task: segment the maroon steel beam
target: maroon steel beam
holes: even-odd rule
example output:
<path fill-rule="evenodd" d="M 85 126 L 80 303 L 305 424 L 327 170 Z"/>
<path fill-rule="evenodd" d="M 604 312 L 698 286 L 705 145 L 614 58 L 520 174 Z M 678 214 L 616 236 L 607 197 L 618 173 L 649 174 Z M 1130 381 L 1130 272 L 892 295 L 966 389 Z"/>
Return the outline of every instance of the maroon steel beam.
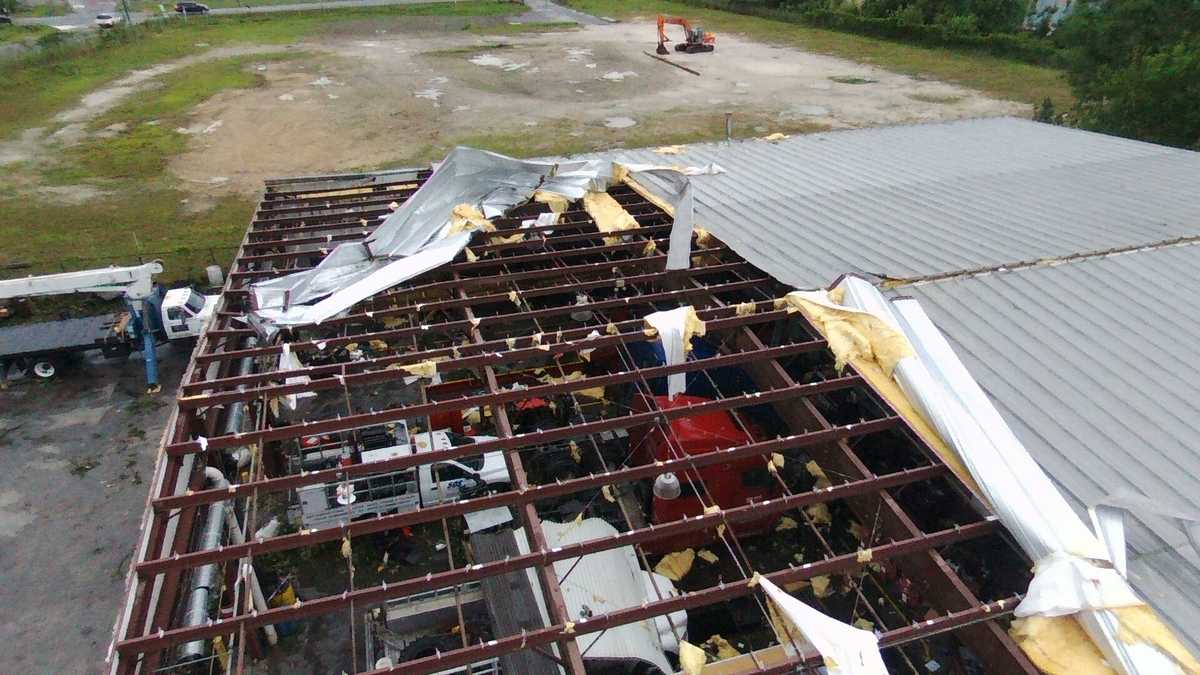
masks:
<path fill-rule="evenodd" d="M 310 382 L 283 384 L 180 397 L 177 404 L 184 410 L 256 399 L 264 396 L 277 397 L 297 393 L 318 391 L 400 379 L 407 375 L 403 370 L 385 368 L 376 370 L 317 379 Z M 462 355 L 450 362 L 443 362 L 447 367 L 456 370 L 510 363 L 549 354 L 570 353 L 580 349 L 608 347 L 623 343 L 647 341 L 645 335 L 639 331 L 592 339 L 584 343 L 550 343 L 547 350 L 530 347 L 467 356 Z M 827 349 L 826 341 L 821 340 L 802 343 L 789 344 L 753 352 L 740 352 L 689 361 L 693 366 L 691 370 L 720 367 L 770 358 L 780 358 Z M 591 383 L 596 377 L 617 377 L 621 375 L 605 375 L 579 380 L 584 383 Z M 435 405 L 443 401 L 432 401 L 428 405 Z M 638 378 L 625 373 L 629 380 Z M 423 359 L 410 362 L 421 363 Z"/>
<path fill-rule="evenodd" d="M 520 494 L 509 492 L 460 501 L 461 509 L 450 513 L 459 506 L 444 504 L 419 510 L 438 509 L 428 520 L 436 520 L 448 516 L 564 495 L 604 485 L 636 480 L 678 470 L 682 471 L 757 455 L 801 448 L 846 438 L 854 438 L 894 428 L 901 421 L 896 417 L 888 417 L 722 449 L 709 453 L 666 460 L 650 465 L 628 467 L 544 485 L 532 485 Z M 375 462 L 358 464 L 232 485 L 226 489 L 210 489 L 156 498 L 152 503 L 154 510 L 161 512 L 248 496 L 254 493 L 267 494 L 323 483 L 333 483 L 360 476 L 390 471 L 398 471 L 429 462 L 428 452 Z M 478 453 L 472 444 L 449 449 L 456 459 Z"/>
<path fill-rule="evenodd" d="M 366 208 L 386 206 L 392 202 L 404 203 L 418 188 L 413 188 L 321 197 L 283 202 L 277 201 L 263 203 L 256 212 L 255 223 L 270 223 L 273 216 L 323 210 Z"/>
<path fill-rule="evenodd" d="M 343 190 L 393 186 L 414 182 L 424 183 L 432 173 L 429 169 L 414 170 L 412 177 L 396 178 L 383 182 L 366 182 L 338 187 L 325 186 L 308 189 L 292 190 L 282 189 L 288 186 L 307 185 L 321 181 L 336 181 L 373 180 L 376 174 L 362 174 L 357 177 L 343 174 L 296 178 L 270 178 L 265 181 L 266 188 L 263 194 L 262 201 L 266 202 L 285 201 L 292 199 L 305 198 L 300 195 L 322 194 Z"/>
<path fill-rule="evenodd" d="M 526 228 L 498 229 L 496 234 L 502 236 L 520 232 L 526 234 L 525 240 L 516 242 L 479 245 L 471 246 L 475 253 L 510 250 L 516 248 L 538 248 L 544 240 L 537 236 L 549 231 L 586 230 L 580 234 L 566 235 L 555 235 L 549 240 L 554 242 L 587 241 L 599 239 L 608 236 L 596 230 L 594 224 L 590 221 L 564 225 L 561 221 L 555 225 Z M 324 248 L 318 251 L 289 251 L 246 256 L 241 260 L 245 263 L 275 262 L 313 255 L 315 253 L 328 254 L 329 248 Z M 338 235 L 333 235 L 333 239 L 344 240 L 361 240 L 367 232 L 376 229 L 374 225 L 363 225 L 360 220 L 347 221 L 346 229 L 357 229 L 361 232 Z M 641 234 L 655 234 L 669 232 L 671 225 L 643 225 L 638 229 Z M 254 248 L 274 248 L 295 246 L 299 241 L 290 239 L 265 242 L 273 245 L 261 245 Z M 303 243 L 326 243 L 332 240 L 325 238 L 314 238 Z M 322 229 L 331 229 L 324 225 Z M 651 220 L 644 216 L 643 220 Z"/>
<path fill-rule="evenodd" d="M 753 593 L 755 588 L 749 581 L 721 585 L 644 604 L 573 622 L 570 631 L 575 635 L 586 635 L 676 612 L 727 601 Z M 407 662 L 388 668 L 370 671 L 371 675 L 386 673 L 402 674 L 435 672 L 469 664 L 478 660 L 500 656 L 532 646 L 538 646 L 548 643 L 567 630 L 565 624 L 510 637 Z M 873 549 L 874 559 L 884 559 L 934 547 L 947 545 L 986 534 L 997 529 L 994 523 L 987 521 L 920 537 L 881 545 Z M 856 561 L 857 554 L 849 554 L 761 575 L 780 587 L 817 576 L 842 572 L 862 566 Z"/>
<path fill-rule="evenodd" d="M 521 281 L 545 278 L 557 278 L 569 273 L 579 275 L 595 273 L 605 274 L 617 269 L 642 268 L 661 269 L 667 258 L 663 253 L 651 256 L 593 263 L 583 263 L 571 266 L 542 268 L 515 272 L 501 272 L 489 275 L 463 278 L 460 284 L 451 279 L 440 281 L 422 283 L 420 287 L 402 288 L 376 297 L 384 298 L 416 292 L 431 292 L 437 290 L 454 290 L 460 286 L 465 287 L 509 284 Z M 248 290 L 231 288 L 222 295 L 238 297 L 248 294 Z M 706 252 L 724 252 L 728 248 L 706 249 Z M 748 263 L 740 262 L 745 267 L 750 267 Z M 320 243 L 321 239 L 312 243 Z"/>
<path fill-rule="evenodd" d="M 551 550 L 541 549 L 509 558 L 320 598 L 262 612 L 215 621 L 210 625 L 166 630 L 159 634 L 126 640 L 117 645 L 121 653 L 133 653 L 162 648 L 184 641 L 228 633 L 243 624 L 253 627 L 327 613 L 354 603 L 359 606 L 381 602 L 431 588 L 442 588 L 538 566 L 550 566 L 554 562 L 683 534 L 714 529 L 720 525 L 754 520 L 816 503 L 826 503 L 877 490 L 880 484 L 904 484 L 916 475 L 925 480 L 938 470 L 934 465 L 765 501 L 561 546 Z M 872 562 L 988 535 L 1000 530 L 999 521 L 993 516 L 980 521 L 872 547 Z M 763 575 L 780 585 L 860 567 L 860 551 Z M 640 616 L 646 618 L 727 600 L 742 594 L 720 595 L 733 586 L 750 590 L 744 583 L 722 585 L 642 605 L 652 613 Z M 249 542 L 242 546 L 224 548 L 238 552 L 233 558 L 276 550 L 264 546 L 262 550 L 251 548 L 257 543 Z M 333 540 L 344 536 L 340 528 Z M 682 601 L 682 606 L 670 605 Z"/>
<path fill-rule="evenodd" d="M 540 566 L 536 571 L 549 619 L 556 624 L 568 621 L 569 614 L 559 581 L 552 567 Z M 536 507 L 531 501 L 520 505 L 519 513 L 523 522 L 530 547 L 538 551 L 546 550 L 548 545 Z M 563 634 L 557 641 L 567 671 L 573 675 L 586 675 L 581 652 L 573 636 Z M 510 482 L 515 491 L 524 492 L 530 487 L 521 456 L 516 448 L 508 448 L 504 455 Z M 502 439 L 512 439 L 514 435 L 505 406 L 495 406 L 492 410 L 497 435 Z M 485 342 L 472 308 L 468 306 L 462 312 L 472 325 L 470 332 L 472 341 L 477 345 Z M 484 364 L 483 369 L 488 392 L 494 395 L 501 392 L 493 366 Z M 460 287 L 457 294 L 466 298 L 466 291 Z"/>
<path fill-rule="evenodd" d="M 728 292 L 759 287 L 764 283 L 764 279 L 753 279 L 706 286 L 695 289 L 691 288 L 659 292 L 630 297 L 591 302 L 583 306 L 568 305 L 486 316 L 477 319 L 480 326 L 510 325 L 515 321 L 561 316 L 583 309 L 591 311 L 638 306 L 682 298 L 704 293 Z M 319 350 L 318 345 L 338 346 L 354 342 L 403 337 L 420 334 L 426 334 L 430 331 L 447 332 L 468 330 L 475 325 L 471 321 L 463 319 L 382 331 L 376 331 L 348 336 L 292 343 L 290 347 L 293 352 Z M 194 355 L 194 359 L 201 363 L 281 353 L 283 347 L 277 346 L 264 347 Z M 377 317 L 382 318 L 398 313 L 391 310 L 382 310 L 372 313 Z"/>
<path fill-rule="evenodd" d="M 918 572 L 919 579 L 925 584 L 930 597 L 937 598 L 937 604 L 946 610 L 966 609 L 978 605 L 979 601 L 937 551 L 928 551 L 904 562 Z M 1006 669 L 1031 675 L 1037 671 L 1003 629 L 991 622 L 965 629 L 960 638 L 989 662 L 1006 664 Z M 894 538 L 910 536 L 921 531 L 887 490 L 881 490 L 874 505 L 868 497 L 849 500 L 849 504 L 861 523 L 877 519 L 883 533 Z M 821 460 L 823 464 L 852 479 L 871 475 L 871 471 L 851 449 L 844 439 L 830 445 Z M 803 420 L 806 428 L 814 424 L 821 428 L 830 428 L 830 423 L 807 398 L 782 402 L 790 409 L 783 418 Z M 787 386 L 795 381 L 774 361 L 768 362 L 769 370 L 762 370 L 757 363 L 750 366 L 759 386 Z M 943 463 L 940 457 L 925 444 L 905 420 L 902 427 L 913 446 L 930 462 Z M 742 331 L 743 349 L 763 348 L 763 344 L 752 331 Z M 886 410 L 892 408 L 866 380 L 865 390 L 871 392 Z M 859 372 L 851 366 L 850 372 Z"/>
<path fill-rule="evenodd" d="M 508 493 L 436 506 L 410 512 L 343 524 L 353 534 L 390 529 L 455 515 L 459 515 L 482 509 L 493 503 L 521 503 L 614 482 L 611 474 L 601 474 L 545 486 L 531 486 Z M 760 454 L 767 451 L 760 448 L 785 449 L 812 445 L 811 438 L 835 438 L 844 434 L 857 435 L 862 432 L 870 433 L 894 426 L 894 417 L 850 425 L 844 429 L 831 429 L 815 432 L 826 436 L 799 435 L 724 450 L 693 458 L 688 457 L 652 465 L 660 468 L 658 472 L 636 467 L 622 470 L 621 475 L 640 477 L 661 474 L 661 466 L 682 466 L 686 468 L 705 465 L 718 460 L 712 458 Z M 386 466 L 397 466 L 396 470 L 441 461 L 445 458 L 466 456 L 464 451 L 475 454 L 502 449 L 509 449 L 532 443 L 530 436 L 548 436 L 561 437 L 582 436 L 594 431 L 579 425 L 570 427 L 483 442 L 363 465 L 353 465 L 355 472 L 372 473 L 384 470 Z M 213 551 L 189 553 L 171 558 L 146 561 L 137 567 L 139 574 L 152 574 L 178 566 L 194 565 L 222 558 L 223 553 L 233 547 Z M 643 425 L 664 417 L 668 420 L 678 416 L 671 414 L 686 408 L 674 408 L 664 411 L 652 411 L 640 415 Z M 310 532 L 287 535 L 285 541 L 320 542 L 325 534 Z M 589 424 L 612 426 L 629 418 L 617 418 Z M 239 486 L 230 486 L 224 493 L 228 498 L 238 493 Z M 247 543 L 246 547 L 261 546 L 278 538 L 261 542 Z M 530 499 L 521 499 L 526 491 L 534 491 Z M 206 491 L 206 499 L 214 495 L 213 491 Z M 179 498 L 194 499 L 194 493 Z M 328 533 L 337 528 L 327 528 L 320 533 Z M 755 397 L 754 403 L 763 401 Z"/>
<path fill-rule="evenodd" d="M 598 386 L 624 383 L 638 377 L 638 370 L 624 373 L 597 376 L 580 380 L 533 386 L 520 390 L 508 390 L 431 403 L 402 406 L 381 411 L 351 415 L 335 419 L 307 422 L 286 426 L 207 438 L 204 445 L 196 440 L 172 444 L 166 447 L 167 454 L 178 455 L 235 447 L 242 447 L 252 443 L 293 439 L 311 435 L 347 431 L 457 409 L 461 410 L 478 405 L 495 405 Z M 740 403 L 747 404 L 757 399 L 776 400 L 794 395 L 804 396 L 854 386 L 862 381 L 856 376 L 799 385 L 778 390 L 744 395 L 677 408 L 688 415 L 699 409 L 735 407 Z M 713 358 L 642 369 L 643 376 L 649 378 L 704 369 Z M 476 443 L 475 447 L 491 446 L 507 440 L 501 440 Z M 632 420 L 640 415 L 633 414 L 616 419 Z M 535 435 L 526 433 L 519 438 Z"/>
<path fill-rule="evenodd" d="M 322 322 L 322 328 L 367 322 L 388 317 L 408 315 L 417 312 L 429 312 L 466 307 L 510 302 L 509 291 L 486 293 L 463 299 L 450 299 L 394 306 L 386 305 L 390 297 L 397 297 L 425 290 L 420 287 L 391 295 L 382 295 L 364 302 L 359 305 L 382 306 L 379 310 L 362 310 L 352 314 Z M 572 302 L 577 291 L 613 287 L 618 279 L 627 286 L 660 281 L 663 273 L 657 270 L 651 273 L 613 278 L 610 274 L 602 279 L 520 290 L 520 299 L 526 300 L 548 296 L 570 295 Z M 694 278 L 731 271 L 743 267 L 744 263 L 732 263 L 708 267 L 694 267 L 688 270 L 681 270 L 678 274 Z M 254 335 L 253 329 L 223 329 L 214 333 L 221 336 Z M 572 303 L 558 306 L 579 309 Z"/>
<path fill-rule="evenodd" d="M 977 607 L 955 612 L 888 631 L 878 635 L 879 649 L 899 647 L 914 642 L 931 638 L 943 633 L 985 622 L 989 622 L 1010 615 L 1021 600 L 1021 595 L 982 604 Z M 818 667 L 824 665 L 824 659 L 817 651 L 806 651 L 801 654 L 790 656 L 785 660 L 760 669 L 756 664 L 752 669 L 742 672 L 757 675 L 786 675 L 796 673 L 800 667 Z"/>
<path fill-rule="evenodd" d="M 652 241 L 656 246 L 670 243 L 667 237 L 661 237 L 635 241 L 567 249 L 555 252 L 561 258 L 573 258 L 611 253 L 642 251 Z M 451 263 L 440 269 L 447 272 L 474 272 L 511 264 L 535 262 L 544 262 L 547 256 L 543 251 L 528 254 L 490 258 L 481 257 L 473 262 Z M 266 270 L 262 271 L 240 271 L 228 275 L 235 280 L 240 281 L 275 275 L 275 270 Z M 298 267 L 287 271 L 306 271 L 312 267 Z"/>

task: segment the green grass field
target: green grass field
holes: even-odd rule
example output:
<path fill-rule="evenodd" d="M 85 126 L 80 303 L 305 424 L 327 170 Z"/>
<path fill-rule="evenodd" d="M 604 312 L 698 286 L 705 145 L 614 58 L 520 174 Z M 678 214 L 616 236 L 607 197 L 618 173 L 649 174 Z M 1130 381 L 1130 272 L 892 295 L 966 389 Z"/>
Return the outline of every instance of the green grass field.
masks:
<path fill-rule="evenodd" d="M 0 186 L 0 264 L 18 262 L 30 265 L 3 274 L 30 274 L 136 262 L 140 259 L 163 258 L 168 279 L 197 278 L 211 262 L 227 265 L 253 211 L 253 200 L 232 195 L 198 211 L 187 207 L 188 194 L 165 169 L 172 157 L 186 149 L 187 137 L 174 129 L 187 125 L 186 111 L 223 90 L 260 86 L 263 78 L 251 65 L 286 58 L 308 58 L 311 54 L 290 52 L 204 61 L 155 78 L 157 84 L 88 123 L 89 137 L 54 156 L 3 168 L 16 179 Z M 505 2 L 463 2 L 443 4 L 332 10 L 324 12 L 215 17 L 110 31 L 94 42 L 56 48 L 0 72 L 0 139 L 12 139 L 33 126 L 57 128 L 52 116 L 76 103 L 82 96 L 131 71 L 218 47 L 237 44 L 286 45 L 351 22 L 422 16 L 502 16 L 523 11 L 523 6 Z M 34 183 L 50 190 L 100 189 L 100 195 L 75 200 L 58 192 L 32 197 L 25 182 L 36 178 Z M 125 129 L 101 138 L 93 134 L 119 121 Z"/>
<path fill-rule="evenodd" d="M 638 15 L 652 20 L 658 14 L 684 16 L 718 34 L 718 52 L 722 33 L 740 34 L 759 41 L 788 46 L 871 64 L 900 73 L 937 79 L 977 89 L 993 96 L 1029 103 L 1040 103 L 1048 96 L 1060 110 L 1070 108 L 1075 102 L 1062 71 L 981 54 L 915 46 L 897 42 L 716 10 L 702 9 L 685 3 L 655 0 L 564 0 L 564 4 L 595 15 L 627 19 Z"/>
<path fill-rule="evenodd" d="M 49 26 L 39 25 L 16 25 L 9 24 L 5 25 L 0 25 L 0 44 L 15 42 L 21 42 L 34 40 L 48 34 L 56 33 L 56 29 Z"/>
<path fill-rule="evenodd" d="M 106 31 L 98 40 L 56 48 L 14 67 L 0 69 L 0 139 L 11 138 L 21 130 L 42 124 L 56 112 L 72 104 L 85 94 L 133 70 L 229 44 L 290 44 L 321 31 L 333 29 L 339 22 L 363 19 L 414 16 L 495 16 L 523 12 L 523 6 L 506 2 L 463 2 L 423 5 L 336 9 L 323 12 L 304 12 L 214 17 L 194 17 L 186 22 L 176 20 Z"/>
<path fill-rule="evenodd" d="M 44 17 L 61 16 L 69 14 L 73 11 L 71 5 L 64 0 L 54 0 L 56 1 L 37 4 L 27 3 L 19 3 L 13 13 L 14 16 Z"/>

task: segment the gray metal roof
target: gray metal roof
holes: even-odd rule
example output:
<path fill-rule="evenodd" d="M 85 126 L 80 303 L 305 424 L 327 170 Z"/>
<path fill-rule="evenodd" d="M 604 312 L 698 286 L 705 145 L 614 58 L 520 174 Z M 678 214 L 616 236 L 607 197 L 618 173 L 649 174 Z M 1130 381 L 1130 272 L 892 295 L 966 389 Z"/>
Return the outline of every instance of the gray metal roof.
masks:
<path fill-rule="evenodd" d="M 914 277 L 1146 243 L 1200 233 L 1200 154 L 1119 138 L 1010 118 L 990 118 L 935 124 L 840 131 L 798 136 L 780 142 L 750 141 L 690 145 L 679 155 L 662 155 L 649 150 L 616 150 L 598 156 L 644 163 L 692 165 L 719 164 L 727 174 L 693 177 L 697 221 L 777 279 L 801 288 L 823 286 L 842 273 Z"/>
<path fill-rule="evenodd" d="M 919 300 L 1030 452 L 1054 479 L 1085 519 L 1087 506 L 1123 488 L 1165 503 L 1200 510 L 1200 316 L 1200 244 L 1189 244 L 1004 272 L 924 283 L 899 289 Z M 1144 513 L 1126 519 L 1129 544 L 1129 578 L 1135 588 L 1169 620 L 1194 651 L 1200 653 L 1200 604 L 1200 554 L 1190 546 L 1180 522 Z"/>
<path fill-rule="evenodd" d="M 693 177 L 697 220 L 753 263 L 784 282 L 801 288 L 826 286 L 843 273 L 896 278 L 928 277 L 1143 245 L 1200 234 L 1200 154 L 1009 117 L 805 135 L 778 142 L 753 141 L 692 145 L 679 155 L 664 155 L 648 150 L 608 152 L 603 157 L 655 164 L 721 165 L 728 173 Z M 1123 488 L 1169 503 L 1200 508 L 1200 294 L 1200 245 L 1166 247 L 904 286 L 900 291 L 918 297 L 1024 443 L 1086 519 L 1086 505 Z M 1190 547 L 1179 522 L 1143 514 L 1128 520 L 1130 581 L 1162 613 L 1196 654 L 1200 646 L 1200 554 Z"/>

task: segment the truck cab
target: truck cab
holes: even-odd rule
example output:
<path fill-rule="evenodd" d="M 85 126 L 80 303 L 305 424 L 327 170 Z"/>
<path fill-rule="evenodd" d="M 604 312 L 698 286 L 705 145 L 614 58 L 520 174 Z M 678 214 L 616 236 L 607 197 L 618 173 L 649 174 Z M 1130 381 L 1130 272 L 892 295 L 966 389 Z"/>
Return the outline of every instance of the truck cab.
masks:
<path fill-rule="evenodd" d="M 205 324 L 214 311 L 218 297 L 203 295 L 190 288 L 175 288 L 167 291 L 162 301 L 160 318 L 165 337 L 171 340 L 198 337 L 202 331 Z"/>
<path fill-rule="evenodd" d="M 490 452 L 453 460 L 421 465 L 414 468 L 365 475 L 346 482 L 333 482 L 302 487 L 297 490 L 300 518 L 305 528 L 322 528 L 367 517 L 411 511 L 440 503 L 453 502 L 470 495 L 490 490 L 501 491 L 508 489 L 510 479 L 502 452 Z M 305 457 L 302 464 L 306 470 L 318 468 L 318 463 L 332 461 L 336 464 L 367 464 L 456 446 L 495 438 L 486 436 L 465 437 L 446 430 L 418 433 L 411 440 L 402 421 L 390 434 L 396 443 L 357 452 L 345 445 L 332 448 L 315 446 Z"/>

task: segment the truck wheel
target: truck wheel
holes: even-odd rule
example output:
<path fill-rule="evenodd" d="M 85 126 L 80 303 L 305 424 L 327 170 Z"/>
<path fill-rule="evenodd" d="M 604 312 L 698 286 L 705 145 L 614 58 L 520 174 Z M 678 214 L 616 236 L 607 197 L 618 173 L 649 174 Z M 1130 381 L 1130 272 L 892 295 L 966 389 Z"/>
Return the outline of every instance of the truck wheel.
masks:
<path fill-rule="evenodd" d="M 47 380 L 53 378 L 57 371 L 56 365 L 49 359 L 39 360 L 34 362 L 30 369 L 31 374 L 40 379 Z"/>

